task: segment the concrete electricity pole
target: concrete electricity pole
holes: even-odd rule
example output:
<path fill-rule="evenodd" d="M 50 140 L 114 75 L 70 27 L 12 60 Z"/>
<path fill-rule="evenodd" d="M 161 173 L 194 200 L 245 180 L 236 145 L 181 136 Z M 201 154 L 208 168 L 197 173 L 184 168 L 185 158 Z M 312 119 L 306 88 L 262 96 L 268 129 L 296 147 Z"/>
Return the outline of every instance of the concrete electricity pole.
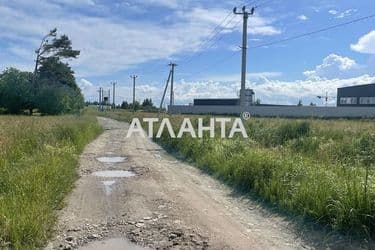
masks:
<path fill-rule="evenodd" d="M 242 15 L 243 17 L 243 29 L 242 50 L 242 61 L 241 80 L 240 101 L 240 105 L 243 106 L 245 105 L 245 98 L 246 78 L 246 71 L 247 67 L 246 63 L 247 51 L 247 27 L 248 19 L 249 15 L 253 15 L 254 13 L 255 8 L 253 7 L 249 13 L 246 9 L 246 6 L 243 6 L 242 11 L 243 12 L 237 12 L 237 8 L 236 7 L 233 9 L 233 13 L 237 15 Z"/>
<path fill-rule="evenodd" d="M 116 107 L 115 98 L 115 89 L 117 82 L 112 82 L 113 90 L 113 102 L 112 106 L 113 104 L 113 109 L 117 108 Z"/>
<path fill-rule="evenodd" d="M 139 76 L 135 75 L 133 75 L 129 76 L 133 79 L 133 112 L 135 112 L 135 86 L 136 78 Z"/>
<path fill-rule="evenodd" d="M 98 105 L 99 110 L 101 110 L 101 95 L 102 91 L 101 90 L 101 86 L 98 91 L 99 94 Z"/>
<path fill-rule="evenodd" d="M 101 89 L 101 111 L 104 111 L 104 89 L 103 88 L 99 88 Z"/>
<path fill-rule="evenodd" d="M 167 90 L 170 79 L 172 74 L 172 70 L 170 70 L 167 81 L 166 80 L 166 84 L 163 94 L 161 101 L 159 110 L 158 114 L 158 118 L 162 109 L 163 104 Z"/>
<path fill-rule="evenodd" d="M 170 100 L 170 106 L 173 106 L 174 104 L 174 71 L 176 66 L 178 66 L 178 65 L 174 63 L 170 63 L 169 66 L 171 66 L 171 85 Z"/>

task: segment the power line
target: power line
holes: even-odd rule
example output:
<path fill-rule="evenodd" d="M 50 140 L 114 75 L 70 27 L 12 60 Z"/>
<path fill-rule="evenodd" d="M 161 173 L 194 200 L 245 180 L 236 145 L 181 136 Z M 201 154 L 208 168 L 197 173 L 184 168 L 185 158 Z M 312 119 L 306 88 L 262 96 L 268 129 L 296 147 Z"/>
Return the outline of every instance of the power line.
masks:
<path fill-rule="evenodd" d="M 271 42 L 258 45 L 250 47 L 247 48 L 251 49 L 254 49 L 272 45 L 297 39 L 300 38 L 309 36 L 315 34 L 333 29 L 347 25 L 365 20 L 375 17 L 375 14 L 359 18 L 346 22 L 330 26 L 317 30 L 301 34 L 287 38 Z M 234 53 L 227 57 L 221 58 L 213 63 L 194 74 L 195 76 L 199 75 L 207 70 L 216 66 L 228 60 L 238 53 L 240 51 L 235 51 Z"/>
<path fill-rule="evenodd" d="M 250 1 L 247 0 L 243 1 L 239 4 L 237 5 L 241 7 L 244 6 L 248 7 L 248 5 L 254 5 L 260 0 L 255 0 L 248 2 Z"/>
<path fill-rule="evenodd" d="M 241 85 L 243 90 L 242 92 L 244 92 L 244 86 L 243 86 L 246 80 L 244 75 L 246 75 L 246 61 L 244 53 L 246 54 L 247 46 L 247 20 L 254 12 L 254 8 L 252 8 L 250 12 L 245 11 L 246 7 L 246 5 L 245 4 L 242 8 L 242 12 L 240 13 L 236 11 L 238 7 L 235 7 L 233 11 L 234 17 L 231 19 L 234 19 L 235 15 L 243 15 L 244 22 L 243 27 L 243 35 L 242 54 L 242 77 L 241 81 L 243 84 Z M 234 51 L 229 57 L 221 58 L 212 65 L 208 67 L 206 67 L 202 70 L 194 75 L 198 75 L 206 71 L 207 69 L 222 63 L 225 60 L 229 60 L 227 59 L 231 58 L 236 55 L 239 51 Z M 240 22 L 242 21 L 240 20 L 239 20 L 236 25 Z M 220 38 L 221 40 L 224 35 Z M 254 3 L 257 1 L 253 2 Z"/>
<path fill-rule="evenodd" d="M 211 41 L 226 28 L 224 27 L 227 26 L 232 22 L 235 17 L 235 16 L 232 11 L 230 11 L 221 22 L 217 25 L 216 26 L 213 30 L 208 36 L 209 37 L 211 37 L 211 38 L 207 40 L 202 42 L 198 47 L 200 47 L 204 45 L 205 43 L 209 43 Z M 248 5 L 256 3 L 259 0 L 252 1 L 249 3 L 248 4 L 248 0 L 247 1 L 243 1 L 242 4 L 244 4 Z M 224 25 L 225 21 L 232 15 L 234 16 Z M 212 37 L 211 36 L 212 34 Z"/>
<path fill-rule="evenodd" d="M 218 36 L 225 28 L 223 27 L 220 31 L 220 32 L 216 34 L 213 38 L 217 38 L 214 40 L 212 40 L 212 42 L 207 44 L 207 46 L 203 48 L 200 49 L 202 50 L 198 53 L 194 55 L 190 56 L 191 57 L 182 64 L 186 64 L 192 61 L 194 59 L 192 58 L 197 58 L 204 54 L 206 51 L 207 50 L 211 48 L 215 45 L 215 41 L 216 43 L 218 42 L 224 38 L 225 34 L 225 33 L 220 36 Z M 233 16 L 230 21 L 227 25 L 230 25 L 233 20 L 234 20 L 235 16 Z M 234 25 L 234 27 L 238 25 L 239 24 L 241 20 L 238 20 Z"/>
<path fill-rule="evenodd" d="M 215 38 L 217 42 L 221 40 L 222 40 L 225 35 L 225 34 L 218 36 L 225 28 L 225 27 L 230 25 L 234 19 L 236 17 L 234 16 L 232 11 L 230 11 L 219 24 L 217 24 L 214 28 L 209 34 L 207 39 L 202 41 L 197 47 L 202 51 L 200 53 L 190 56 L 186 56 L 179 60 L 179 61 L 183 61 L 187 59 L 189 59 L 187 61 L 182 63 L 186 64 L 192 61 L 192 59 L 200 56 L 205 52 L 203 51 L 212 48 L 215 44 Z M 157 69 L 162 67 L 162 65 L 157 66 L 153 67 L 145 72 L 149 73 L 154 73 Z M 251 1 L 250 4 L 248 0 L 244 0 L 241 4 L 245 5 L 255 4 L 258 0 Z M 233 27 L 237 26 L 240 22 L 242 20 L 240 20 L 234 24 Z M 232 15 L 233 15 L 231 19 L 228 22 L 227 19 Z"/>
<path fill-rule="evenodd" d="M 359 18 L 346 22 L 330 26 L 310 32 L 304 33 L 286 38 L 270 42 L 261 44 L 254 46 L 248 48 L 250 49 L 254 49 L 272 45 L 285 42 L 294 40 L 312 35 L 340 27 L 358 22 L 375 17 L 375 14 Z"/>
<path fill-rule="evenodd" d="M 230 11 L 225 18 L 224 18 L 222 22 L 221 22 L 217 25 L 215 27 L 212 31 L 208 36 L 208 37 L 212 37 L 211 38 L 205 41 L 202 41 L 199 45 L 198 47 L 200 47 L 204 45 L 206 43 L 207 43 L 214 37 L 219 33 L 222 31 L 216 31 L 221 27 L 222 27 L 225 22 L 232 14 Z M 228 23 L 231 23 L 229 22 L 233 19 L 231 19 Z"/>
<path fill-rule="evenodd" d="M 286 38 L 278 40 L 249 47 L 249 49 L 254 49 L 272 45 L 276 44 L 290 41 L 305 37 L 312 35 L 330 30 L 351 24 L 366 20 L 375 17 L 375 13 L 371 15 L 359 18 L 346 22 L 333 25 L 323 28 L 309 32 L 304 33 Z M 210 43 L 210 41 L 214 42 L 217 35 L 225 29 L 225 25 L 223 28 L 222 26 L 229 17 L 230 15 L 229 13 L 220 24 L 215 27 L 215 29 L 210 33 L 215 35 L 211 37 L 211 38 L 201 43 L 201 45 L 208 44 Z M 221 58 L 203 69 L 194 74 L 195 76 L 199 75 L 204 72 L 208 69 L 224 62 L 236 55 L 240 51 L 236 51 L 228 57 Z M 254 8 L 262 7 L 276 0 L 269 0 L 259 4 Z M 234 18 L 233 16 L 227 23 L 227 26 Z M 204 52 L 202 52 L 197 55 L 193 56 L 194 57 L 200 56 Z M 221 40 L 224 35 L 222 35 L 217 41 Z M 211 46 L 214 44 L 212 42 Z"/>
<path fill-rule="evenodd" d="M 231 21 L 235 18 L 233 16 L 225 25 L 226 20 L 232 15 L 232 12 L 229 12 L 227 16 L 225 16 L 223 20 L 220 23 L 215 26 L 213 30 L 209 33 L 208 37 L 209 38 L 202 41 L 201 41 L 197 47 L 200 49 L 208 49 L 206 48 L 202 48 L 203 46 L 207 46 L 210 42 L 214 40 L 214 38 L 224 30 L 224 28 L 218 29 L 221 27 L 230 25 Z M 193 56 L 188 55 L 179 60 L 179 61 L 183 61 L 187 59 L 188 62 L 192 60 L 190 59 L 197 56 L 198 55 L 191 55 Z M 156 70 L 157 69 L 162 67 L 162 65 L 158 65 L 160 66 L 156 66 L 145 72 L 151 73 L 154 73 Z M 202 53 L 204 52 L 199 52 Z"/>
<path fill-rule="evenodd" d="M 199 44 L 197 47 L 200 51 L 198 54 L 186 56 L 179 60 L 182 61 L 186 60 L 185 64 L 193 60 L 191 59 L 199 56 L 204 53 L 204 51 L 212 47 L 215 43 L 215 38 L 217 42 L 218 40 L 216 39 L 221 32 L 225 29 L 225 27 L 230 25 L 235 17 L 234 14 L 231 19 L 226 23 L 222 22 L 218 25 L 216 27 L 214 30 L 215 31 L 216 29 L 216 32 L 211 32 L 212 35 L 207 36 L 210 37 Z M 225 19 L 231 15 L 233 14 L 231 13 L 229 13 L 229 14 Z"/>
<path fill-rule="evenodd" d="M 194 73 L 188 74 L 190 75 L 199 76 L 203 73 L 208 71 L 207 70 L 228 61 L 240 52 L 242 51 L 240 50 L 236 51 L 235 51 L 228 56 L 222 57 L 217 60 L 213 63 Z"/>
<path fill-rule="evenodd" d="M 264 2 L 259 4 L 254 7 L 254 8 L 258 8 L 263 7 L 266 5 L 270 4 L 272 2 L 276 0 L 267 0 L 265 1 Z"/>
<path fill-rule="evenodd" d="M 228 14 L 220 24 L 218 24 L 210 34 L 208 39 L 200 43 L 201 44 L 197 47 L 200 48 L 201 52 L 192 56 L 187 56 L 182 59 L 180 59 L 180 61 L 187 60 L 185 59 L 189 58 L 184 64 L 188 63 L 188 62 L 192 61 L 192 58 L 198 57 L 204 53 L 204 50 L 211 48 L 215 45 L 215 42 L 222 40 L 225 35 L 225 34 L 220 35 L 224 29 L 232 23 L 236 16 L 235 15 L 234 16 L 232 11 L 228 13 Z M 251 1 L 249 4 L 249 1 L 243 1 L 241 4 L 247 5 L 254 4 L 259 0 L 254 0 L 256 1 Z M 242 20 L 238 20 L 232 27 L 236 27 L 241 21 Z M 232 15 L 233 15 L 231 19 L 226 23 L 224 22 Z"/>

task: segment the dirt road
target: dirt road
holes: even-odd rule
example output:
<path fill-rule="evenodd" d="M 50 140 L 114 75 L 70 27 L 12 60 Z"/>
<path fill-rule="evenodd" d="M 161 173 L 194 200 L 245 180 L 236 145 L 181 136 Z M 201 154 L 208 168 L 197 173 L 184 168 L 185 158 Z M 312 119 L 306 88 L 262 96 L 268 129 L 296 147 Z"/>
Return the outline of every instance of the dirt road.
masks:
<path fill-rule="evenodd" d="M 292 225 L 281 217 L 266 211 L 254 202 L 234 194 L 232 190 L 211 177 L 202 173 L 198 169 L 176 160 L 149 139 L 138 137 L 126 138 L 127 124 L 104 118 L 97 118 L 106 130 L 103 134 L 87 146 L 80 160 L 80 177 L 73 192 L 67 199 L 66 207 L 61 211 L 55 239 L 48 245 L 46 249 L 142 249 L 146 248 L 173 249 L 290 249 L 313 248 L 295 233 Z"/>

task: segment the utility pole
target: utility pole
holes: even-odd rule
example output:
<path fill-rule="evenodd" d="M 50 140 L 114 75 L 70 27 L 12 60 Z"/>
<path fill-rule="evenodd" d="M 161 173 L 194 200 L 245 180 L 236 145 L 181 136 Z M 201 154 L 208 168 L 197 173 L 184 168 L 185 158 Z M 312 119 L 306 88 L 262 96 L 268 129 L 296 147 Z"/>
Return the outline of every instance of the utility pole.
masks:
<path fill-rule="evenodd" d="M 327 108 L 328 104 L 328 92 L 326 92 L 325 101 L 325 105 Z"/>
<path fill-rule="evenodd" d="M 159 118 L 160 114 L 160 113 L 162 109 L 163 104 L 167 90 L 169 82 L 171 78 L 172 72 L 172 70 L 170 70 L 167 81 L 166 80 L 166 84 L 163 94 L 161 101 L 159 110 L 158 115 Z"/>
<path fill-rule="evenodd" d="M 102 108 L 102 104 L 103 94 L 103 90 L 100 86 L 98 91 L 99 93 L 99 103 L 98 101 L 99 105 L 99 109 L 101 112 Z"/>
<path fill-rule="evenodd" d="M 103 107 L 104 102 L 103 104 L 104 100 L 104 89 L 103 88 L 99 88 L 101 89 L 101 104 L 100 108 L 101 106 L 101 111 L 105 110 L 104 109 L 104 105 Z"/>
<path fill-rule="evenodd" d="M 133 75 L 129 76 L 133 79 L 133 112 L 135 112 L 135 84 L 136 78 L 139 76 L 135 75 Z"/>
<path fill-rule="evenodd" d="M 326 100 L 325 101 L 325 107 L 329 106 L 328 105 L 328 101 L 331 99 L 333 99 L 337 98 L 333 96 L 329 96 L 328 93 L 327 91 L 325 96 L 317 96 L 317 98 L 322 99 Z"/>
<path fill-rule="evenodd" d="M 247 67 L 246 63 L 247 51 L 247 25 L 249 16 L 254 14 L 255 7 L 251 8 L 250 12 L 249 13 L 246 9 L 246 5 L 242 7 L 242 12 L 237 12 L 237 8 L 236 7 L 233 9 L 233 13 L 237 15 L 242 15 L 243 17 L 243 28 L 242 49 L 242 61 L 241 80 L 240 101 L 240 105 L 243 106 L 245 105 L 245 98 L 246 78 L 246 73 Z"/>
<path fill-rule="evenodd" d="M 108 104 L 110 104 L 111 98 L 110 99 L 111 93 L 111 89 L 108 89 Z"/>
<path fill-rule="evenodd" d="M 98 99 L 98 109 L 100 110 L 101 96 L 101 88 L 99 88 L 98 93 L 99 94 Z"/>
<path fill-rule="evenodd" d="M 174 63 L 170 63 L 169 66 L 171 66 L 171 85 L 170 100 L 170 106 L 173 106 L 174 104 L 174 71 L 176 66 L 178 66 L 178 65 Z"/>
<path fill-rule="evenodd" d="M 112 82 L 113 90 L 113 109 L 117 108 L 116 107 L 115 100 L 115 87 L 117 83 L 118 82 Z"/>

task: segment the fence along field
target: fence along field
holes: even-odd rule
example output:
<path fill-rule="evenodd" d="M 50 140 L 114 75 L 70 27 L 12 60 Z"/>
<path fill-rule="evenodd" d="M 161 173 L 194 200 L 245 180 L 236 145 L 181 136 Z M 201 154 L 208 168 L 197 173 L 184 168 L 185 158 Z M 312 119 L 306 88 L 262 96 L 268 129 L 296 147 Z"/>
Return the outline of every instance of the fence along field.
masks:
<path fill-rule="evenodd" d="M 70 191 L 76 178 L 77 156 L 86 144 L 97 136 L 101 130 L 95 118 L 90 116 L 67 116 L 47 117 L 0 116 L 0 248 L 25 249 L 42 248 L 52 231 L 55 220 L 56 209 L 60 208 L 65 194 Z"/>

